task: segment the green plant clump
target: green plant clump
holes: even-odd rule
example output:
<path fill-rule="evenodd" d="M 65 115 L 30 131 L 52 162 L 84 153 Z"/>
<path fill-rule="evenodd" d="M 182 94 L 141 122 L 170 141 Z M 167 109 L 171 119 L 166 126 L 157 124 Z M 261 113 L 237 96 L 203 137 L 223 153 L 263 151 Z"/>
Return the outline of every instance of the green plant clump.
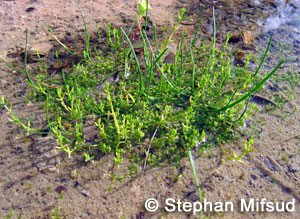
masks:
<path fill-rule="evenodd" d="M 214 23 L 214 35 L 210 47 L 204 43 L 199 47 L 195 47 L 198 38 L 199 27 L 189 44 L 185 33 L 183 32 L 177 51 L 174 55 L 174 60 L 170 63 L 163 61 L 172 37 L 184 15 L 184 8 L 179 15 L 179 20 L 172 32 L 170 37 L 159 43 L 154 25 L 154 39 L 152 43 L 143 28 L 139 28 L 139 35 L 143 45 L 142 58 L 138 55 L 127 34 L 123 29 L 112 28 L 109 24 L 106 36 L 99 35 L 99 43 L 101 47 L 90 48 L 89 36 L 86 29 L 86 46 L 84 51 L 75 53 L 64 44 L 58 41 L 67 51 L 82 58 L 78 63 L 73 63 L 72 70 L 64 69 L 59 73 L 49 75 L 46 70 L 40 67 L 35 80 L 31 78 L 27 69 L 28 38 L 26 34 L 25 71 L 28 83 L 33 89 L 35 100 L 44 103 L 47 117 L 47 124 L 44 130 L 30 129 L 30 122 L 26 125 L 14 115 L 6 100 L 2 96 L 1 103 L 10 113 L 14 121 L 20 124 L 29 133 L 38 132 L 42 133 L 46 130 L 58 140 L 58 148 L 66 152 L 70 158 L 73 152 L 81 152 L 87 162 L 102 154 L 115 153 L 114 158 L 116 165 L 120 165 L 125 157 L 129 158 L 134 163 L 144 163 L 150 165 L 160 164 L 164 161 L 177 163 L 184 157 L 188 156 L 188 152 L 196 147 L 204 148 L 210 145 L 217 145 L 231 141 L 240 135 L 238 131 L 239 127 L 244 125 L 245 119 L 250 117 L 256 110 L 255 106 L 249 102 L 250 95 L 259 89 L 276 71 L 283 63 L 283 61 L 271 72 L 262 77 L 258 74 L 271 44 L 271 39 L 261 62 L 255 73 L 251 73 L 248 67 L 250 55 L 244 67 L 234 67 L 227 51 L 227 45 L 230 35 L 227 36 L 227 40 L 222 50 L 216 48 L 216 32 Z M 57 54 L 58 63 L 63 62 Z M 80 9 L 83 20 L 84 16 Z"/>
<path fill-rule="evenodd" d="M 244 66 L 240 67 L 233 66 L 228 48 L 229 33 L 222 50 L 216 48 L 216 26 L 213 9 L 214 32 L 211 45 L 204 43 L 199 47 L 195 46 L 199 38 L 198 34 L 201 22 L 192 39 L 188 39 L 183 31 L 177 50 L 169 62 L 167 54 L 168 47 L 184 16 L 185 8 L 178 15 L 178 21 L 168 37 L 160 43 L 155 25 L 153 29 L 154 40 L 150 39 L 141 24 L 144 13 L 146 13 L 146 25 L 147 27 L 148 1 L 140 1 L 137 23 L 138 27 L 130 39 L 124 29 L 115 29 L 109 23 L 105 37 L 98 32 L 99 42 L 93 49 L 91 47 L 83 13 L 76 0 L 74 0 L 78 6 L 84 23 L 86 40 L 84 52 L 74 51 L 57 39 L 50 27 L 46 25 L 49 31 L 60 45 L 71 55 L 81 59 L 77 62 L 73 61 L 71 69 L 64 68 L 59 72 L 48 74 L 50 68 L 40 59 L 41 67 L 38 68 L 35 79 L 31 78 L 27 69 L 28 39 L 26 30 L 25 64 L 25 72 L 28 84 L 33 88 L 31 99 L 43 103 L 46 113 L 46 119 L 47 123 L 43 129 L 31 129 L 30 121 L 26 124 L 14 114 L 5 97 L 1 97 L 0 103 L 10 113 L 13 122 L 20 124 L 28 135 L 33 133 L 50 134 L 58 140 L 58 148 L 64 151 L 71 157 L 73 153 L 82 153 L 86 162 L 105 154 L 114 153 L 114 162 L 118 167 L 125 158 L 130 159 L 129 173 L 134 176 L 138 172 L 139 164 L 147 165 L 160 165 L 164 163 L 170 163 L 178 165 L 180 160 L 185 157 L 189 157 L 199 196 L 199 200 L 203 201 L 191 151 L 197 147 L 201 153 L 207 147 L 220 145 L 228 142 L 232 142 L 244 132 L 240 127 L 244 126 L 245 120 L 255 113 L 257 109 L 254 104 L 249 102 L 251 95 L 260 89 L 265 82 L 277 71 L 284 61 L 280 62 L 273 71 L 262 76 L 258 73 L 265 59 L 270 47 L 272 38 L 258 67 L 254 73 L 249 70 L 250 54 Z M 228 160 L 240 160 L 244 155 L 252 151 L 253 138 L 244 144 L 245 151 L 240 155 L 233 154 Z M 131 41 L 138 33 L 142 43 L 142 51 L 138 54 Z M 56 51 L 57 62 L 62 65 L 63 61 Z M 117 177 L 115 179 L 122 180 L 123 176 Z M 200 218 L 204 217 L 201 211 Z M 1 59 L 7 65 L 12 66 Z"/>

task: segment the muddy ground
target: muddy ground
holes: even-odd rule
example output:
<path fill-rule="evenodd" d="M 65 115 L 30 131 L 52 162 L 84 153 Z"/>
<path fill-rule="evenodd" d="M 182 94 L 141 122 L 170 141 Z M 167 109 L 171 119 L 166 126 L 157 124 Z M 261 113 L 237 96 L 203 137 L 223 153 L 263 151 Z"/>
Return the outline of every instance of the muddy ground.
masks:
<path fill-rule="evenodd" d="M 199 216 L 181 212 L 168 213 L 161 207 L 154 213 L 147 212 L 143 204 L 149 198 L 156 198 L 161 205 L 167 197 L 189 201 L 197 201 L 196 189 L 188 159 L 183 160 L 180 168 L 166 167 L 149 167 L 135 178 L 125 178 L 124 182 L 113 181 L 110 176 L 115 173 L 126 173 L 124 169 L 113 168 L 111 154 L 91 163 L 84 163 L 81 157 L 68 158 L 55 148 L 56 142 L 51 137 L 33 136 L 25 139 L 19 126 L 8 121 L 9 116 L 2 107 L 0 113 L 0 217 L 8 216 L 14 209 L 13 218 L 50 218 L 54 215 L 71 218 L 199 218 Z M 223 163 L 224 155 L 218 147 L 206 152 L 203 156 L 195 158 L 195 163 L 204 196 L 208 201 L 233 202 L 235 206 L 233 211 L 220 213 L 209 212 L 205 215 L 212 218 L 299 218 L 300 208 L 300 166 L 299 141 L 300 113 L 297 111 L 284 120 L 276 113 L 260 113 L 256 116 L 266 124 L 259 129 L 260 138 L 255 141 L 256 151 L 243 158 L 244 164 L 231 161 Z M 149 15 L 150 22 L 160 27 L 168 27 L 176 22 L 176 14 L 183 7 L 187 7 L 187 18 L 181 26 L 190 34 L 195 30 L 203 5 L 205 8 L 201 36 L 210 38 L 212 24 L 211 20 L 212 4 L 216 7 L 218 30 L 217 38 L 224 41 L 226 32 L 232 33 L 234 37 L 233 45 L 249 51 L 255 51 L 259 44 L 258 39 L 267 39 L 263 24 L 269 16 L 278 13 L 278 6 L 284 4 L 288 7 L 299 7 L 289 1 L 250 1 L 236 0 L 228 1 L 184 0 L 179 1 L 171 0 L 162 1 L 152 0 Z M 20 55 L 25 44 L 25 28 L 29 30 L 30 47 L 39 49 L 46 56 L 55 42 L 47 32 L 43 22 L 51 26 L 59 39 L 83 33 L 83 25 L 76 4 L 71 0 L 62 1 L 56 0 L 1 0 L 0 5 L 0 57 L 17 65 L 22 64 Z M 130 0 L 88 0 L 78 0 L 85 15 L 89 31 L 95 31 L 95 22 L 104 30 L 108 22 L 118 26 L 127 26 L 135 19 L 136 1 Z M 0 63 L 0 94 L 13 104 L 14 113 L 31 119 L 33 126 L 37 127 L 45 122 L 45 114 L 38 104 L 24 102 L 29 89 L 24 76 L 17 73 Z M 242 199 L 265 198 L 269 201 L 288 202 L 295 200 L 296 208 L 294 212 L 242 212 L 238 210 L 238 202 Z M 243 43 L 241 30 L 250 32 L 256 40 L 250 46 Z M 232 146 L 237 153 L 241 153 L 243 146 L 241 141 Z M 182 177 L 175 183 L 172 179 L 174 174 L 182 173 Z M 299 91 L 296 89 L 294 104 L 299 105 Z"/>

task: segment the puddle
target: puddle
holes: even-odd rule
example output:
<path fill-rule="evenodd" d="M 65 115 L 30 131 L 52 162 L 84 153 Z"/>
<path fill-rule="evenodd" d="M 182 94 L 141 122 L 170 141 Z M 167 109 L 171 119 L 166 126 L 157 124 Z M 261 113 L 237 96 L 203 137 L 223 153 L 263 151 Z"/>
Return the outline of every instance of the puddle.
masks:
<path fill-rule="evenodd" d="M 283 58 L 287 58 L 287 62 L 292 62 L 298 65 L 300 50 L 300 28 L 299 30 L 300 22 L 300 1 L 284 1 L 282 0 L 276 3 L 277 10 L 265 19 L 258 19 L 257 23 L 266 35 L 264 36 L 269 36 L 273 35 L 274 40 L 278 42 L 279 46 L 277 44 L 277 50 L 288 50 Z"/>
<path fill-rule="evenodd" d="M 266 20 L 264 21 L 260 19 L 257 22 L 265 32 L 272 31 L 276 31 L 274 30 L 278 29 L 283 26 L 288 26 L 292 28 L 292 34 L 296 33 L 298 34 L 300 33 L 298 28 L 300 24 L 300 5 L 299 1 L 281 1 L 276 4 L 277 10 L 276 14 L 274 15 L 268 16 Z M 298 36 L 293 38 L 299 40 L 299 34 Z M 284 38 L 281 39 L 285 40 Z"/>

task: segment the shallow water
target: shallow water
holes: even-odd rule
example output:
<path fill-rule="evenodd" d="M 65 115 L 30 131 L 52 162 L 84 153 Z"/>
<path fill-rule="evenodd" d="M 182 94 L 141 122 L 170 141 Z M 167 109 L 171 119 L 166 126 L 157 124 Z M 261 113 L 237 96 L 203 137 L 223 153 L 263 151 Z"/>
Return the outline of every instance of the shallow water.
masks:
<path fill-rule="evenodd" d="M 298 32 L 298 28 L 300 24 L 300 2 L 298 1 L 283 1 L 281 0 L 276 4 L 277 8 L 276 12 L 272 15 L 268 16 L 266 20 L 264 21 L 260 19 L 259 18 L 258 23 L 262 28 L 266 32 L 278 29 L 286 25 L 292 27 L 293 32 Z M 299 39 L 299 36 L 296 38 L 294 39 Z"/>

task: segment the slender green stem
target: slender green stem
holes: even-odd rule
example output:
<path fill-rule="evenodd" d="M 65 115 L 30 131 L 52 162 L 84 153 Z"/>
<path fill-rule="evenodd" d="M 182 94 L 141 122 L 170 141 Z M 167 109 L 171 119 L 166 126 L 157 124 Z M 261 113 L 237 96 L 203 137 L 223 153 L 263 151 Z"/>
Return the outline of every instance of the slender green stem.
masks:
<path fill-rule="evenodd" d="M 200 30 L 201 25 L 203 16 L 204 8 L 203 8 L 200 19 L 198 23 L 198 26 L 196 31 L 194 35 L 194 37 L 192 41 L 189 49 L 186 53 L 183 59 L 181 64 L 180 71 L 181 73 L 183 70 L 183 63 L 185 63 L 187 58 L 189 55 L 191 51 L 194 47 L 195 43 L 196 43 L 198 34 Z"/>
<path fill-rule="evenodd" d="M 143 77 L 140 66 L 139 61 L 137 57 L 132 44 L 125 32 L 123 28 L 121 26 L 121 29 L 126 39 L 127 40 L 135 59 L 137 65 L 139 77 L 140 84 L 140 88 L 139 91 L 138 96 L 135 101 L 131 107 L 132 109 L 135 105 L 139 100 L 139 99 L 143 92 L 144 86 L 143 81 Z"/>
<path fill-rule="evenodd" d="M 24 73 L 25 72 L 15 67 L 4 60 L 5 59 L 0 58 L 0 61 L 7 65 L 7 66 L 15 71 L 20 73 Z"/>
<path fill-rule="evenodd" d="M 202 193 L 198 177 L 197 176 L 196 170 L 195 167 L 194 162 L 191 151 L 192 150 L 188 149 L 188 154 L 190 162 L 190 163 L 192 170 L 193 174 L 197 189 L 199 198 L 199 200 L 202 204 Z M 203 211 L 201 210 L 200 214 L 200 218 L 202 219 L 203 217 Z"/>
<path fill-rule="evenodd" d="M 27 65 L 28 49 L 28 31 L 26 28 L 26 43 L 25 50 L 24 65 L 24 69 L 28 83 L 29 83 L 29 85 L 37 90 L 40 90 L 39 86 L 36 85 L 31 79 L 28 72 Z"/>
<path fill-rule="evenodd" d="M 158 49 L 157 33 L 157 29 L 155 24 L 153 28 L 154 28 L 154 38 L 155 44 L 156 52 L 157 54 L 159 50 Z"/>
<path fill-rule="evenodd" d="M 43 22 L 46 27 L 51 35 L 68 53 L 75 55 L 77 55 L 77 53 L 72 52 L 71 49 L 70 49 L 58 39 L 55 35 L 53 31 L 50 27 L 49 25 L 44 22 Z"/>
<path fill-rule="evenodd" d="M 268 52 L 270 48 L 273 36 L 271 35 L 267 48 L 265 51 L 264 55 L 261 61 L 259 66 L 256 71 L 252 77 L 253 78 L 257 75 L 261 67 L 264 62 Z"/>
<path fill-rule="evenodd" d="M 191 52 L 192 66 L 192 83 L 191 81 L 192 85 L 191 83 L 192 89 L 193 93 L 195 89 L 195 87 L 194 89 L 195 81 L 195 63 L 194 56 L 193 52 Z"/>
<path fill-rule="evenodd" d="M 216 27 L 215 14 L 215 10 L 213 6 L 213 44 L 212 42 L 213 50 L 212 49 L 213 55 L 215 50 L 216 36 Z"/>
<path fill-rule="evenodd" d="M 84 25 L 85 30 L 86 42 L 85 47 L 86 45 L 86 54 L 87 54 L 89 58 L 91 58 L 89 54 L 89 36 L 86 23 L 85 20 L 83 12 L 80 6 L 77 1 L 78 0 L 74 0 L 80 12 Z"/>
<path fill-rule="evenodd" d="M 174 87 L 167 77 L 164 73 L 159 65 L 159 62 L 157 62 L 162 59 L 161 58 L 164 55 L 167 50 L 166 48 L 159 56 L 160 58 L 158 58 L 156 56 L 153 50 L 150 42 L 148 37 L 145 32 L 145 38 L 149 46 L 152 56 L 152 58 L 155 57 L 157 61 L 156 61 L 152 62 L 151 67 L 152 71 L 154 67 L 155 64 L 156 66 L 159 70 L 162 75 L 165 79 L 166 80 L 170 87 L 174 88 Z M 156 32 L 155 35 L 155 42 L 156 50 L 158 53 L 158 46 L 156 36 Z"/>
<path fill-rule="evenodd" d="M 250 95 L 260 88 L 273 74 L 277 71 L 284 62 L 284 60 L 282 60 L 273 71 L 266 76 L 257 86 L 252 89 L 239 99 L 234 102 L 231 104 L 227 105 L 224 107 L 217 110 L 215 111 L 224 111 L 236 105 L 244 100 L 249 97 L 250 97 Z"/>

